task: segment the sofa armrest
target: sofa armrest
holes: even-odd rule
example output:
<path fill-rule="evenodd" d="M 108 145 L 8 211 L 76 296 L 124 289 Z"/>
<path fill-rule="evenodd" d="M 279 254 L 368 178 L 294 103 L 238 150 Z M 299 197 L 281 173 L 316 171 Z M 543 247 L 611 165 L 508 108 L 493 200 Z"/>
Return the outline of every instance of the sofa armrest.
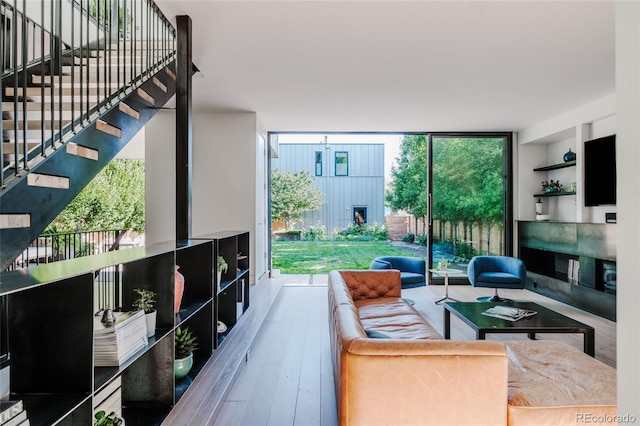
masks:
<path fill-rule="evenodd" d="M 396 270 L 345 270 L 339 271 L 339 276 L 343 279 L 348 288 L 353 300 L 367 299 L 371 299 L 383 297 L 401 297 L 401 285 L 400 272 Z M 330 272 L 329 280 L 335 279 L 336 275 Z"/>

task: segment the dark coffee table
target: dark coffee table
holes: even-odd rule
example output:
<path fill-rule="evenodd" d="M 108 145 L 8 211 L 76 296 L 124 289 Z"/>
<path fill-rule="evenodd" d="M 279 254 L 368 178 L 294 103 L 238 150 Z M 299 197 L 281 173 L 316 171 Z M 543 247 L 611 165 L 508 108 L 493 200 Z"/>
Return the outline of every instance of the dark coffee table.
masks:
<path fill-rule="evenodd" d="M 529 338 L 535 339 L 535 333 L 582 333 L 584 337 L 584 352 L 593 357 L 595 353 L 595 335 L 594 328 L 544 307 L 535 303 L 527 302 L 496 303 L 491 302 L 444 302 L 444 339 L 450 339 L 450 318 L 451 312 L 476 331 L 476 339 L 483 340 L 490 333 L 527 333 Z M 536 311 L 536 315 L 513 322 L 481 314 L 487 309 L 495 305 L 511 306 Z"/>

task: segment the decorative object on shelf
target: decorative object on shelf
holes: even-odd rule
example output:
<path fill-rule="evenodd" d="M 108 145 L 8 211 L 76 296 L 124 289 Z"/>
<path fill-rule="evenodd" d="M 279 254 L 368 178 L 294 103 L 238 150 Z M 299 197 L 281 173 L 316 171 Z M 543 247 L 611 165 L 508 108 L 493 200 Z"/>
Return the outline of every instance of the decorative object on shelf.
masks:
<path fill-rule="evenodd" d="M 239 252 L 236 258 L 238 261 L 243 260 L 247 258 L 247 256 L 242 254 L 242 252 Z M 239 265 L 238 264 L 237 271 L 239 274 L 241 271 L 241 269 Z"/>
<path fill-rule="evenodd" d="M 535 204 L 535 208 L 536 216 L 539 215 L 543 214 L 543 204 L 540 198 L 538 198 L 536 203 Z"/>
<path fill-rule="evenodd" d="M 550 220 L 550 215 L 548 214 L 536 214 L 536 220 L 539 221 L 546 221 Z"/>
<path fill-rule="evenodd" d="M 221 277 L 222 273 L 226 273 L 228 269 L 228 265 L 225 260 L 222 256 L 218 256 L 217 259 L 217 281 L 218 289 L 220 289 L 221 283 Z"/>
<path fill-rule="evenodd" d="M 116 320 L 116 316 L 111 308 L 105 308 L 103 311 L 102 315 L 101 322 L 106 328 L 111 327 L 115 324 Z"/>
<path fill-rule="evenodd" d="M 134 300 L 132 306 L 138 310 L 143 310 L 145 314 L 145 318 L 147 326 L 147 337 L 151 337 L 155 335 L 157 312 L 153 307 L 156 295 L 153 291 L 145 289 L 133 289 L 138 294 L 138 298 Z"/>
<path fill-rule="evenodd" d="M 564 162 L 574 161 L 576 160 L 576 156 L 575 152 L 572 151 L 570 147 L 568 152 L 564 154 L 563 158 Z"/>
<path fill-rule="evenodd" d="M 112 411 L 107 416 L 104 410 L 96 412 L 95 417 L 94 426 L 124 426 L 124 421 L 122 418 L 118 417 L 116 413 Z"/>
<path fill-rule="evenodd" d="M 564 189 L 563 185 L 558 181 L 554 181 L 552 178 L 550 181 L 542 181 L 542 189 L 545 193 L 562 192 Z"/>
<path fill-rule="evenodd" d="M 217 323 L 217 332 L 220 334 L 225 333 L 227 330 L 227 326 L 223 322 L 218 320 Z"/>
<path fill-rule="evenodd" d="M 577 190 L 577 186 L 576 182 L 572 182 L 571 185 L 571 190 L 572 192 L 576 192 Z"/>
<path fill-rule="evenodd" d="M 439 261 L 437 267 L 438 270 L 447 270 L 449 265 L 449 261 L 445 259 L 443 259 Z"/>
<path fill-rule="evenodd" d="M 175 282 L 174 305 L 174 313 L 178 313 L 180 309 L 181 301 L 183 296 L 185 279 L 184 276 L 177 270 L 181 267 L 179 265 L 175 265 Z"/>
<path fill-rule="evenodd" d="M 179 379 L 184 378 L 190 371 L 193 365 L 193 352 L 198 349 L 197 339 L 189 329 L 178 327 L 175 332 L 175 349 L 174 372 L 176 378 Z"/>

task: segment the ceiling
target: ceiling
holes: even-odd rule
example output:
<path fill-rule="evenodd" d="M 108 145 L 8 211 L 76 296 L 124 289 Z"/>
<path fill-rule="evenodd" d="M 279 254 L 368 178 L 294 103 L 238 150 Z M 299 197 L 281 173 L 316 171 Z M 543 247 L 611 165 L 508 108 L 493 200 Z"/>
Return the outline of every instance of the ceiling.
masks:
<path fill-rule="evenodd" d="M 519 130 L 614 93 L 614 1 L 269 1 L 155 0 L 165 15 L 175 23 L 175 15 L 190 15 L 193 25 L 193 62 L 202 71 L 193 79 L 193 108 L 194 112 L 217 111 L 255 111 L 270 131 L 470 131 Z"/>

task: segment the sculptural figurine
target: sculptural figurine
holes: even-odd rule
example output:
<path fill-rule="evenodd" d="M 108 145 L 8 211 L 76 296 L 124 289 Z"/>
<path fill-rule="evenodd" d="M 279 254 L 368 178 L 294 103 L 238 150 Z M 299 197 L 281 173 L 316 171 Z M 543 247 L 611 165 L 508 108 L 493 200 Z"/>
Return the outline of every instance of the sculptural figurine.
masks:
<path fill-rule="evenodd" d="M 105 308 L 101 319 L 101 323 L 107 328 L 111 327 L 115 324 L 116 320 L 116 316 L 111 308 Z"/>

